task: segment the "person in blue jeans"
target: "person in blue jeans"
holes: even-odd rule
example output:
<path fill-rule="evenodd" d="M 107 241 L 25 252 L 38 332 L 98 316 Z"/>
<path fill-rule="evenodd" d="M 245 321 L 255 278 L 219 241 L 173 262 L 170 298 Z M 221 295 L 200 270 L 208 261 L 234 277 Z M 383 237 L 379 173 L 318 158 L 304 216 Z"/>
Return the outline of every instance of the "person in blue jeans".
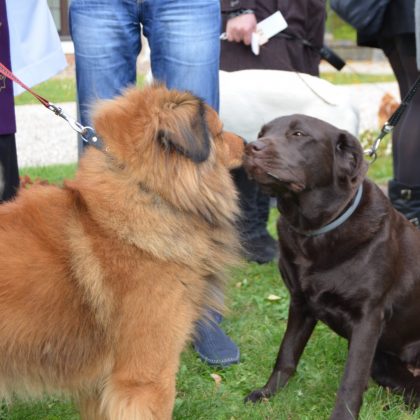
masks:
<path fill-rule="evenodd" d="M 218 78 L 220 47 L 220 0 L 71 0 L 69 8 L 70 30 L 75 49 L 75 56 L 78 102 L 81 124 L 91 126 L 91 106 L 98 99 L 109 99 L 118 95 L 127 87 L 136 83 L 136 62 L 141 49 L 141 28 L 149 43 L 151 54 L 151 68 L 154 79 L 161 81 L 169 88 L 190 91 L 203 99 L 218 112 L 219 106 L 219 82 Z M 197 326 L 196 337 L 193 344 L 201 359 L 212 365 L 225 366 L 239 362 L 239 350 L 235 344 L 219 327 L 221 319 L 220 314 L 213 313 L 213 322 L 198 321 Z M 80 152 L 85 145 L 79 145 Z"/>

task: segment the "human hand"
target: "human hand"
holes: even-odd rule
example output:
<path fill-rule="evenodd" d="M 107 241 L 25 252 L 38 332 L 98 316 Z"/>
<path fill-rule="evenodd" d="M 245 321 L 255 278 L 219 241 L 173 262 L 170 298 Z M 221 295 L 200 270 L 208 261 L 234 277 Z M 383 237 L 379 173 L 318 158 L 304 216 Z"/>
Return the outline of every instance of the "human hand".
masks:
<path fill-rule="evenodd" d="M 251 44 L 252 33 L 256 31 L 257 22 L 256 19 L 255 14 L 250 13 L 237 16 L 228 20 L 226 27 L 226 35 L 228 41 L 243 42 L 246 46 Z"/>

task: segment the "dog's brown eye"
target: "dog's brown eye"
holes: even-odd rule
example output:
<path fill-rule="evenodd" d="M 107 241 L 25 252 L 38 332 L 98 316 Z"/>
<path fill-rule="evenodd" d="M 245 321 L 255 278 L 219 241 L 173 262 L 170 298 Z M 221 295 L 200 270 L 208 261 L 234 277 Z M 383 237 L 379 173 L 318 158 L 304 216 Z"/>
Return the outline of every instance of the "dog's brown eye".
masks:
<path fill-rule="evenodd" d="M 293 135 L 298 136 L 302 136 L 305 134 L 301 131 L 297 130 L 298 131 L 293 132 Z"/>
<path fill-rule="evenodd" d="M 344 142 L 338 142 L 336 145 L 336 150 L 339 151 L 343 151 L 345 147 L 345 146 Z"/>

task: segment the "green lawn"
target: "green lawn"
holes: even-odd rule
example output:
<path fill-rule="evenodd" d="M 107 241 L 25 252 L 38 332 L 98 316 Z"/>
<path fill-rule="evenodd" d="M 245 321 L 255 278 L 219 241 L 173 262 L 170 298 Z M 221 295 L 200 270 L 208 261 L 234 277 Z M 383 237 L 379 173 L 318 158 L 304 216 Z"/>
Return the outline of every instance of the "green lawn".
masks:
<path fill-rule="evenodd" d="M 337 85 L 344 84 L 352 84 L 371 83 L 375 83 L 392 82 L 396 81 L 395 76 L 391 74 L 361 74 L 354 72 L 347 73 L 335 72 L 330 72 L 326 73 L 321 73 L 321 78 L 327 80 L 332 83 Z"/>
<path fill-rule="evenodd" d="M 36 93 L 42 96 L 52 103 L 65 102 L 72 102 L 76 100 L 76 86 L 74 78 L 53 78 L 36 86 L 33 89 Z M 35 104 L 39 104 L 38 100 L 28 92 L 24 92 L 15 98 L 15 105 Z"/>
<path fill-rule="evenodd" d="M 280 279 L 276 265 L 272 263 L 267 265 L 248 264 L 233 271 L 226 293 L 226 303 L 230 310 L 223 323 L 223 327 L 238 344 L 241 350 L 241 364 L 223 370 L 213 369 L 202 363 L 189 346 L 183 354 L 177 381 L 177 395 L 174 414 L 174 419 L 226 420 L 287 419 L 315 420 L 328 418 L 334 403 L 334 398 L 343 370 L 347 352 L 347 343 L 322 325 L 318 326 L 305 351 L 296 374 L 287 387 L 269 402 L 256 405 L 244 404 L 242 399 L 255 387 L 263 385 L 271 370 L 286 323 L 288 303 L 288 294 Z M 47 398 L 40 402 L 26 402 L 16 401 L 10 406 L 3 405 L 0 409 L 0 420 L 73 420 L 79 418 L 72 403 L 58 398 Z M 420 410 L 409 412 L 399 396 L 392 395 L 372 382 L 366 393 L 360 419 L 370 420 L 377 419 L 397 420 L 404 419 L 420 419 Z M 22 169 L 22 173 L 60 183 L 63 177 L 72 177 L 75 170 L 75 165 L 59 165 L 52 167 Z M 369 175 L 375 180 L 384 182 L 391 176 L 390 159 L 381 155 L 370 169 Z M 274 208 L 270 216 L 269 230 L 274 234 L 277 212 Z M 221 376 L 222 382 L 218 386 L 211 377 L 215 373 Z M 272 294 L 278 296 L 278 300 L 267 299 Z"/>

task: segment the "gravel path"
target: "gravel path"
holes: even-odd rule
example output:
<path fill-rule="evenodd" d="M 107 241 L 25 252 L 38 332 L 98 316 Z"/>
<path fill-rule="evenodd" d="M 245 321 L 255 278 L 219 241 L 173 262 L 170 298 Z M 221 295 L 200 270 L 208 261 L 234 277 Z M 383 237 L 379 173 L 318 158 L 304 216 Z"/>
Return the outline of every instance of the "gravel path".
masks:
<path fill-rule="evenodd" d="M 16 137 L 18 152 L 18 158 L 20 167 L 47 165 L 57 163 L 69 163 L 77 161 L 77 143 L 76 134 L 64 120 L 56 116 L 41 105 L 22 105 L 16 107 L 17 131 Z M 389 92 L 399 99 L 397 83 L 378 83 L 373 84 L 342 85 L 341 88 L 349 92 L 354 103 L 358 107 L 360 114 L 360 131 L 378 128 L 377 114 L 380 101 L 385 92 Z M 65 103 L 60 105 L 69 116 L 76 117 L 76 103 Z"/>
<path fill-rule="evenodd" d="M 48 110 L 42 105 L 21 105 L 16 107 L 17 132 L 16 137 L 18 157 L 18 162 L 20 167 L 34 166 L 42 166 L 57 163 L 69 163 L 77 161 L 77 139 L 76 134 L 70 127 L 66 121 L 58 117 L 52 112 Z M 59 105 L 69 116 L 76 117 L 76 103 L 64 103 Z"/>

